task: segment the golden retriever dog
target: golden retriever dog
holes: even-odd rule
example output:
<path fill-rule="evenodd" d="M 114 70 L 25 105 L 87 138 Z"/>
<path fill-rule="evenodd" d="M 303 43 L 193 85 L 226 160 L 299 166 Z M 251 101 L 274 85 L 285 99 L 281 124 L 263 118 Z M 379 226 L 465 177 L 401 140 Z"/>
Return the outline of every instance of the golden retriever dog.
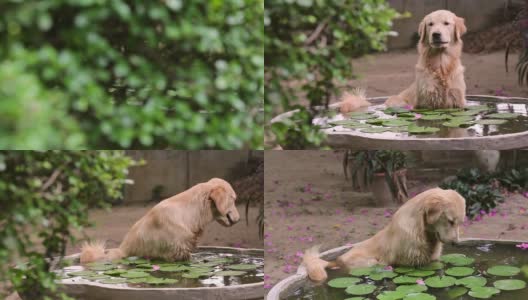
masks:
<path fill-rule="evenodd" d="M 464 78 L 464 69 L 460 59 L 463 45 L 461 37 L 466 31 L 465 20 L 446 10 L 437 10 L 424 17 L 419 26 L 420 39 L 417 46 L 419 56 L 415 71 L 415 80 L 411 86 L 398 95 L 390 97 L 386 102 L 386 106 L 403 106 L 408 105 L 418 108 L 436 109 L 441 108 L 461 108 L 465 106 L 465 100 L 466 86 Z"/>
<path fill-rule="evenodd" d="M 347 270 L 354 268 L 370 266 L 378 264 L 387 265 L 421 266 L 438 259 L 442 251 L 443 243 L 457 242 L 459 236 L 458 229 L 465 217 L 465 199 L 455 191 L 435 188 L 426 191 L 409 200 L 396 211 L 389 224 L 371 238 L 355 245 L 347 252 L 340 256 L 334 261 L 325 261 L 319 257 L 318 249 L 314 247 L 306 251 L 303 257 L 303 261 L 310 279 L 318 282 L 326 280 L 327 276 L 325 269 L 336 267 Z"/>
<path fill-rule="evenodd" d="M 231 226 L 239 221 L 240 217 L 235 205 L 236 195 L 230 184 L 225 180 L 214 178 L 206 182 L 200 183 L 181 193 L 162 201 L 156 205 L 134 224 L 117 249 L 105 250 L 104 244 L 100 242 L 85 243 L 82 248 L 80 259 L 82 264 L 103 260 L 111 260 L 129 256 L 137 256 L 162 259 L 168 261 L 188 260 L 196 246 L 197 241 L 206 225 L 215 220 L 225 226 Z"/>

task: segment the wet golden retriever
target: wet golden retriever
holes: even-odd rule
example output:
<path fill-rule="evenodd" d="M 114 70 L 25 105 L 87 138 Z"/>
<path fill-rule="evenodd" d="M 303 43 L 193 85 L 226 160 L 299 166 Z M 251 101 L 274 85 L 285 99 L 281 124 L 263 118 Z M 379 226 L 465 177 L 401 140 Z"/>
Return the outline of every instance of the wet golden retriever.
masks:
<path fill-rule="evenodd" d="M 136 256 L 158 258 L 168 261 L 188 260 L 197 243 L 198 239 L 206 225 L 215 220 L 225 226 L 231 226 L 239 221 L 239 214 L 235 205 L 236 195 L 230 184 L 222 179 L 214 178 L 206 182 L 200 183 L 181 193 L 162 201 L 156 205 L 144 216 L 134 224 L 117 249 L 105 250 L 104 243 L 99 242 L 85 243 L 82 248 L 80 259 L 82 264 L 103 260 L 111 260 L 129 256 Z"/>
<path fill-rule="evenodd" d="M 397 95 L 389 97 L 385 104 L 389 106 L 410 106 L 417 108 L 437 109 L 442 108 L 461 108 L 465 106 L 466 85 L 464 78 L 464 69 L 460 60 L 463 44 L 461 37 L 467 30 L 463 19 L 446 10 L 438 10 L 426 15 L 419 25 L 419 33 L 420 39 L 417 46 L 419 57 L 415 69 L 415 80 L 411 86 Z M 342 113 L 354 111 L 361 107 L 369 105 L 363 93 L 345 93 L 341 99 L 340 108 Z"/>
<path fill-rule="evenodd" d="M 458 238 L 458 226 L 464 221 L 465 213 L 465 199 L 455 191 L 436 188 L 425 191 L 409 200 L 397 210 L 389 224 L 371 238 L 355 245 L 347 252 L 340 256 L 334 261 L 326 261 L 320 258 L 317 247 L 306 251 L 303 259 L 309 278 L 314 281 L 324 281 L 327 277 L 326 268 L 337 267 L 348 270 L 353 268 L 369 266 L 378 264 L 391 265 L 420 266 L 438 259 L 441 254 L 443 243 L 456 242 Z"/>
<path fill-rule="evenodd" d="M 417 46 L 419 56 L 415 71 L 416 78 L 413 84 L 398 95 L 390 97 L 386 102 L 386 106 L 401 106 L 408 105 L 418 108 L 428 108 L 432 109 L 445 108 L 461 108 L 465 106 L 465 98 L 466 86 L 464 78 L 464 69 L 460 59 L 463 45 L 461 37 L 466 31 L 464 20 L 448 10 L 438 10 L 424 17 L 419 26 L 420 39 Z"/>

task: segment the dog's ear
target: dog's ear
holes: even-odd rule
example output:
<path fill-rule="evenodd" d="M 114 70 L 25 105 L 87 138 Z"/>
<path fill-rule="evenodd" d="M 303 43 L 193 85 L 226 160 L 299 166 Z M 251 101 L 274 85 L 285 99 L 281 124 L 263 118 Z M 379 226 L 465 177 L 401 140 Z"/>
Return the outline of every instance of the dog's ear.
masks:
<path fill-rule="evenodd" d="M 426 28 L 426 24 L 425 19 L 421 21 L 419 25 L 418 32 L 420 38 L 419 41 L 421 43 L 426 43 L 426 34 L 427 36 Z"/>
<path fill-rule="evenodd" d="M 225 189 L 221 186 L 216 186 L 211 189 L 209 196 L 209 198 L 213 200 L 218 211 L 223 215 L 227 214 L 228 208 L 227 197 L 227 193 Z"/>
<path fill-rule="evenodd" d="M 425 203 L 425 219 L 427 224 L 433 224 L 438 221 L 438 220 L 442 214 L 444 209 L 442 203 L 439 199 L 435 198 L 430 198 L 432 199 L 428 199 Z"/>
<path fill-rule="evenodd" d="M 467 29 L 465 25 L 465 21 L 464 18 L 458 17 L 456 17 L 455 20 L 455 35 L 456 41 L 458 41 L 460 40 L 462 35 L 466 33 Z"/>

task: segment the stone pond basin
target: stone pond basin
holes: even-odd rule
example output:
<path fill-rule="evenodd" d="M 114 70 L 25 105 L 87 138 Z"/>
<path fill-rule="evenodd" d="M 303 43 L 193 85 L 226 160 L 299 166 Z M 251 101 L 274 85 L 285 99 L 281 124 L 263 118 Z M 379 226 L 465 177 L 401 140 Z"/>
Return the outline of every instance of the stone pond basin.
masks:
<path fill-rule="evenodd" d="M 301 299 L 298 293 L 301 289 L 309 290 L 318 285 L 313 283 L 308 279 L 305 267 L 301 265 L 297 270 L 296 274 L 290 276 L 277 283 L 268 293 L 265 299 L 268 300 L 297 299 Z M 462 239 L 454 246 L 455 252 L 458 247 L 475 247 L 486 244 L 495 245 L 503 245 L 510 246 L 515 249 L 515 245 L 519 244 L 527 241 L 501 240 L 488 240 L 468 238 L 466 239 Z M 321 253 L 321 257 L 326 260 L 333 260 L 342 254 L 346 252 L 356 244 L 331 249 Z M 528 251 L 526 251 L 525 256 L 528 256 Z M 449 252 L 443 251 L 446 255 Z M 521 299 L 528 299 L 528 298 L 518 298 Z"/>

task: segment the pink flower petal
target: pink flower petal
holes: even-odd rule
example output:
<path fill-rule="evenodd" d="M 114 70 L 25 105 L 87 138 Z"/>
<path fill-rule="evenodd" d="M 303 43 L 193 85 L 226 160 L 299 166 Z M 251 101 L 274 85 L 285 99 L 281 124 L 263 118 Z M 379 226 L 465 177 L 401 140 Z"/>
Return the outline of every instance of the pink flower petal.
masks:
<path fill-rule="evenodd" d="M 425 283 L 422 279 L 418 279 L 417 281 L 416 279 L 416 283 L 419 285 L 425 285 Z"/>
<path fill-rule="evenodd" d="M 152 269 L 155 271 L 159 270 L 160 268 L 160 266 L 158 265 L 152 265 Z"/>

